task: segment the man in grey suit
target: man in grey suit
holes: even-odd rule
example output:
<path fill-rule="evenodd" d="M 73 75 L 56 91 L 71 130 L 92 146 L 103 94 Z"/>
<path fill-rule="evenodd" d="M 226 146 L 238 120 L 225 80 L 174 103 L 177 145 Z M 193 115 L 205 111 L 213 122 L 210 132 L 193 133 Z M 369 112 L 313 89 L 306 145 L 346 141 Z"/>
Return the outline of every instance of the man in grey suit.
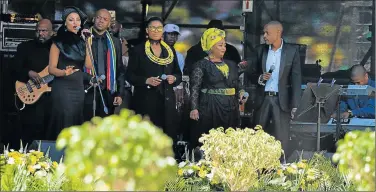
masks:
<path fill-rule="evenodd" d="M 283 41 L 282 36 L 283 28 L 281 23 L 277 21 L 272 21 L 264 26 L 264 39 L 266 43 L 258 46 L 247 70 L 246 74 L 252 83 L 257 85 L 258 103 L 259 105 L 256 117 L 256 124 L 261 125 L 266 132 L 272 135 L 281 142 L 282 146 L 286 154 L 289 153 L 288 148 L 290 121 L 296 111 L 301 95 L 301 66 L 298 46 L 287 43 Z M 271 119 L 273 126 L 269 125 Z"/>

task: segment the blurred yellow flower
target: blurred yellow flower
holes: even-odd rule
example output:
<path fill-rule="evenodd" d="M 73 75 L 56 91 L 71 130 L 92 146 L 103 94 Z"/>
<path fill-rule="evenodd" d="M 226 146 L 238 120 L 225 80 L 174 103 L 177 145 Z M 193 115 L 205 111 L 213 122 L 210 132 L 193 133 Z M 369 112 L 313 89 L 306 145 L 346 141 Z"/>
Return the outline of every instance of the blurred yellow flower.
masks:
<path fill-rule="evenodd" d="M 47 169 L 51 168 L 50 167 L 50 165 L 46 162 L 42 162 L 38 163 L 40 164 L 42 168 Z"/>
<path fill-rule="evenodd" d="M 55 161 L 53 161 L 52 166 L 53 168 L 57 168 L 58 167 L 58 163 Z"/>
<path fill-rule="evenodd" d="M 44 153 L 40 151 L 35 151 L 31 152 L 31 154 L 36 156 L 37 158 L 38 159 L 42 157 L 43 157 Z"/>
<path fill-rule="evenodd" d="M 297 167 L 301 169 L 305 169 L 307 166 L 307 164 L 302 162 L 298 162 L 297 165 Z"/>
<path fill-rule="evenodd" d="M 30 165 L 27 167 L 29 172 L 32 173 L 36 172 L 35 171 L 35 170 L 34 166 Z"/>
<path fill-rule="evenodd" d="M 180 169 L 178 171 L 178 176 L 183 176 L 183 171 L 184 170 Z"/>
<path fill-rule="evenodd" d="M 205 178 L 207 174 L 207 171 L 205 170 L 200 170 L 198 174 L 200 178 Z"/>
<path fill-rule="evenodd" d="M 282 169 L 278 169 L 277 172 L 277 173 L 279 176 L 283 176 L 283 170 Z"/>
<path fill-rule="evenodd" d="M 37 158 L 36 156 L 32 155 L 30 155 L 29 160 L 30 165 L 35 165 L 36 164 L 38 159 Z"/>
<path fill-rule="evenodd" d="M 287 172 L 293 174 L 297 174 L 297 170 L 292 167 L 287 167 L 286 170 Z"/>
<path fill-rule="evenodd" d="M 298 40 L 299 45 L 300 44 L 311 45 L 313 43 L 314 39 L 312 37 L 306 36 L 302 36 L 304 37 L 300 37 Z"/>

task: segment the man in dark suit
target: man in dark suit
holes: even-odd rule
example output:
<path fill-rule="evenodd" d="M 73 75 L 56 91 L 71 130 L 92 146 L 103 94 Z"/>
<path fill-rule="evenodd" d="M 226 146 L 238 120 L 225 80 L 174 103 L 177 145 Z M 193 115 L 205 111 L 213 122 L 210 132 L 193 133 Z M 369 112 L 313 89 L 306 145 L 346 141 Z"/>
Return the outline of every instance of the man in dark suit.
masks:
<path fill-rule="evenodd" d="M 122 48 L 120 40 L 108 32 L 110 26 L 111 16 L 108 10 L 104 9 L 101 9 L 96 12 L 94 19 L 94 25 L 90 29 L 93 35 L 91 48 L 93 53 L 94 65 L 97 76 L 105 75 L 105 79 L 99 80 L 104 102 L 108 110 L 108 114 L 104 113 L 104 108 L 100 94 L 98 89 L 97 89 L 95 101 L 96 101 L 96 116 L 104 117 L 113 114 L 116 106 L 120 106 L 122 103 L 122 96 L 124 92 L 125 76 L 125 69 L 122 62 Z M 85 96 L 84 115 L 85 121 L 90 120 L 93 116 L 93 104 L 94 96 L 92 87 Z M 90 79 L 92 75 L 86 74 L 86 82 Z M 112 67 L 112 63 L 108 63 L 113 60 L 116 66 Z M 113 50 L 115 54 L 111 54 Z"/>
<path fill-rule="evenodd" d="M 194 64 L 208 55 L 206 52 L 204 52 L 201 46 L 201 41 L 199 41 L 196 45 L 192 46 L 187 52 L 186 59 L 185 58 L 184 72 L 183 70 L 184 75 L 185 75 L 189 76 Z M 239 63 L 241 62 L 241 58 L 238 51 L 233 45 L 226 43 L 226 51 L 224 57 L 224 59 L 230 60 L 238 64 Z M 225 29 L 221 20 L 211 20 L 208 24 L 207 28 L 217 28 L 223 30 Z"/>
<path fill-rule="evenodd" d="M 290 117 L 292 118 L 297 108 L 301 93 L 301 66 L 298 46 L 286 43 L 282 38 L 283 26 L 277 21 L 272 21 L 264 26 L 264 39 L 266 43 L 255 48 L 256 52 L 246 73 L 251 82 L 258 85 L 257 91 L 259 100 L 259 106 L 256 118 L 256 124 L 261 125 L 266 132 L 272 135 L 281 142 L 281 143 L 286 155 L 288 152 L 289 128 Z M 272 119 L 272 126 L 268 125 Z"/>

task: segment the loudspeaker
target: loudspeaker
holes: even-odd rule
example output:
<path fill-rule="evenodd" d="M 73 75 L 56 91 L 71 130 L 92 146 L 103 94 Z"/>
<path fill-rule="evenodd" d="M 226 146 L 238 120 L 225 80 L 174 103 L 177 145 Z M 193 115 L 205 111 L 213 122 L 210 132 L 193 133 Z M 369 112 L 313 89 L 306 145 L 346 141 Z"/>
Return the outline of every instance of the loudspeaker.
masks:
<path fill-rule="evenodd" d="M 301 151 L 295 150 L 290 156 L 287 160 L 287 163 L 292 163 L 297 162 L 301 159 L 305 159 L 308 160 L 312 158 L 315 152 L 311 151 Z M 332 157 L 334 153 L 323 152 L 324 157 L 328 158 L 332 160 Z"/>
<path fill-rule="evenodd" d="M 49 157 L 50 157 L 52 161 L 56 161 L 59 162 L 60 160 L 64 155 L 64 150 L 57 150 L 56 147 L 56 143 L 55 141 L 43 140 L 34 140 L 28 149 L 33 150 L 38 150 L 39 143 L 41 142 L 40 147 L 41 145 L 41 149 L 40 149 L 46 156 L 46 152 L 48 151 L 49 148 Z"/>

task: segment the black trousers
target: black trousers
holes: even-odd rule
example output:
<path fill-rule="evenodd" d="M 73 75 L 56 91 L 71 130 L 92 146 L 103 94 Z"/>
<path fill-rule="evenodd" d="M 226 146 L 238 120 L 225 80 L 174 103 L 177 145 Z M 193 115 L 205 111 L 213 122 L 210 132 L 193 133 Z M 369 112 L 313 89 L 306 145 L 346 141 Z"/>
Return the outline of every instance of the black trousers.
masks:
<path fill-rule="evenodd" d="M 51 100 L 50 93 L 44 93 L 41 97 L 35 104 L 25 106 L 24 110 L 21 111 L 21 137 L 24 146 L 26 143 L 31 144 L 33 140 L 51 140 L 54 138 L 48 138 L 47 131 L 49 124 L 51 112 Z"/>
<path fill-rule="evenodd" d="M 110 92 L 110 91 L 105 89 L 103 90 L 102 91 L 104 102 L 106 106 L 108 109 L 108 114 L 105 113 L 103 103 L 101 98 L 100 93 L 98 88 L 96 88 L 96 100 L 95 98 L 96 105 L 95 116 L 102 117 L 102 118 L 110 115 L 114 114 L 114 111 L 115 107 L 113 104 L 114 98 Z M 85 122 L 90 121 L 93 117 L 93 109 L 94 91 L 92 87 L 85 95 L 84 110 L 84 118 Z"/>
<path fill-rule="evenodd" d="M 280 107 L 278 96 L 265 96 L 264 100 L 257 114 L 256 119 L 256 124 L 261 125 L 265 132 L 273 136 L 281 142 L 284 151 L 287 159 L 290 152 L 288 147 L 289 141 L 290 119 L 290 113 L 283 111 Z M 272 120 L 272 124 L 270 124 L 270 120 Z"/>

